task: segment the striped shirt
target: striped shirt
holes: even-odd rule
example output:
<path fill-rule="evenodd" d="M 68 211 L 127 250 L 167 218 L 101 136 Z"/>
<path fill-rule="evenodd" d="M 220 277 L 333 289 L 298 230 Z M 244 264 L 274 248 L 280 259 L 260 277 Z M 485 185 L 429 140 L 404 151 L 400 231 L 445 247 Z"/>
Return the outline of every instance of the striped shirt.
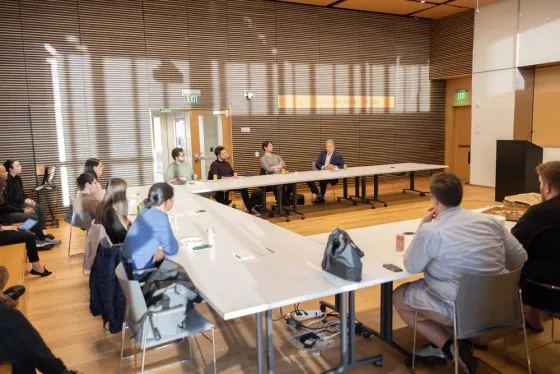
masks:
<path fill-rule="evenodd" d="M 446 299 L 455 301 L 461 276 L 466 273 L 475 274 L 500 274 L 506 272 L 506 265 L 522 265 L 527 259 L 527 254 L 524 248 L 503 224 L 490 216 L 456 207 L 447 209 L 431 222 L 425 224 L 418 230 L 407 251 L 404 260 L 405 269 L 412 273 L 419 273 L 424 272 L 424 278 L 412 283 L 407 289 L 404 301 L 411 308 L 433 311 L 452 318 L 452 309 L 426 292 L 427 288 Z"/>

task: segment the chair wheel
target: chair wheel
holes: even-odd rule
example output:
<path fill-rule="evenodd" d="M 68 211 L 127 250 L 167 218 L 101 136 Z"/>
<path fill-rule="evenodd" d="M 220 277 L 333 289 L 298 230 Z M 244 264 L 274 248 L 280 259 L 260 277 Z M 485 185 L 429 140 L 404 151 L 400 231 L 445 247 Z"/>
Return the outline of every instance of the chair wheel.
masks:
<path fill-rule="evenodd" d="M 376 361 L 375 364 L 376 367 L 383 367 L 383 362 L 381 361 Z"/>
<path fill-rule="evenodd" d="M 286 220 L 286 222 L 290 222 L 290 217 L 287 217 Z"/>
<path fill-rule="evenodd" d="M 384 207 L 388 207 L 388 204 L 386 203 L 384 203 Z"/>
<path fill-rule="evenodd" d="M 357 206 L 358 203 L 355 201 L 353 201 L 353 205 L 356 206 Z"/>
<path fill-rule="evenodd" d="M 235 209 L 236 209 L 236 204 L 232 204 L 232 208 Z"/>
<path fill-rule="evenodd" d="M 371 209 L 375 209 L 377 208 L 373 205 L 372 204 Z"/>
<path fill-rule="evenodd" d="M 326 311 L 326 306 L 322 304 L 320 306 L 320 311 L 323 313 L 327 312 Z"/>
<path fill-rule="evenodd" d="M 275 215 L 272 211 L 269 215 L 272 219 Z"/>
<path fill-rule="evenodd" d="M 370 202 L 370 200 L 365 200 L 365 201 L 368 205 Z"/>
<path fill-rule="evenodd" d="M 301 219 L 304 220 L 305 218 L 304 214 L 303 216 L 302 214 Z"/>
<path fill-rule="evenodd" d="M 423 196 L 421 197 L 426 196 L 426 194 L 422 192 L 421 194 L 420 192 L 420 196 Z"/>
<path fill-rule="evenodd" d="M 341 201 L 341 199 L 339 198 L 337 198 L 337 202 L 340 203 Z"/>

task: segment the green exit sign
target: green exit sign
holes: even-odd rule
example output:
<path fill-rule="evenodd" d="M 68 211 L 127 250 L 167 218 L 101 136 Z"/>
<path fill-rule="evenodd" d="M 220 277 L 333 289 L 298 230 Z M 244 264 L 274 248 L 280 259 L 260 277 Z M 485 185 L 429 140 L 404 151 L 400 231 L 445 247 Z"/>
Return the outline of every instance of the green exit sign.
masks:
<path fill-rule="evenodd" d="M 185 97 L 187 104 L 192 105 L 196 105 L 200 103 L 200 97 L 201 93 L 200 90 L 195 90 L 183 89 L 181 92 L 183 97 Z"/>
<path fill-rule="evenodd" d="M 467 90 L 457 90 L 456 95 L 456 100 L 468 100 L 468 94 Z"/>

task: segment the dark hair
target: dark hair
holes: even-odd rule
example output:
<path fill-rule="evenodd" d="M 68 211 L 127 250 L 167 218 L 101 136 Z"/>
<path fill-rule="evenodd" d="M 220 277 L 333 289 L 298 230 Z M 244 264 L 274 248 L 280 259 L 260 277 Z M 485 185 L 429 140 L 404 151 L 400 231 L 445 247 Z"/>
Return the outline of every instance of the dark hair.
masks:
<path fill-rule="evenodd" d="M 149 191 L 148 197 L 143 202 L 143 204 L 146 208 L 157 207 L 161 205 L 166 201 L 174 197 L 174 190 L 172 186 L 167 183 L 163 183 L 159 182 L 161 183 L 156 183 L 152 185 Z"/>
<path fill-rule="evenodd" d="M 96 179 L 94 175 L 90 173 L 82 173 L 76 180 L 78 191 L 83 191 L 84 190 L 87 183 L 92 184 Z"/>
<path fill-rule="evenodd" d="M 178 158 L 181 152 L 184 153 L 184 152 L 183 148 L 174 148 L 171 153 L 173 159 L 174 161 L 177 156 Z"/>
<path fill-rule="evenodd" d="M 553 189 L 560 191 L 560 161 L 549 161 L 541 164 L 536 167 L 536 171 L 543 181 L 551 185 Z"/>
<path fill-rule="evenodd" d="M 220 155 L 221 151 L 225 149 L 225 147 L 221 146 L 219 146 L 215 148 L 214 152 L 217 158 Z"/>
<path fill-rule="evenodd" d="M 265 148 L 267 148 L 270 144 L 274 144 L 270 141 L 268 140 L 264 140 L 266 141 L 263 141 L 262 145 L 262 149 L 265 150 Z"/>
<path fill-rule="evenodd" d="M 442 172 L 432 175 L 430 182 L 430 193 L 442 204 L 447 207 L 455 207 L 460 205 L 463 197 L 463 188 L 461 180 L 453 173 Z"/>
<path fill-rule="evenodd" d="M 84 173 L 88 173 L 92 174 L 95 178 L 96 179 L 98 179 L 98 176 L 93 168 L 98 166 L 101 162 L 99 159 L 95 158 L 88 158 L 85 163 L 84 168 Z"/>
<path fill-rule="evenodd" d="M 127 185 L 126 181 L 120 178 L 111 178 L 108 182 L 104 197 L 97 207 L 95 218 L 96 223 L 104 225 L 110 223 L 107 222 L 110 209 L 114 209 L 117 216 L 123 221 L 123 225 L 129 226 L 130 223 L 127 217 L 128 211 L 128 201 L 126 195 Z"/>
<path fill-rule="evenodd" d="M 13 168 L 14 163 L 19 160 L 13 158 L 6 160 L 4 163 L 4 167 L 5 167 L 7 172 L 9 173 L 11 168 Z"/>

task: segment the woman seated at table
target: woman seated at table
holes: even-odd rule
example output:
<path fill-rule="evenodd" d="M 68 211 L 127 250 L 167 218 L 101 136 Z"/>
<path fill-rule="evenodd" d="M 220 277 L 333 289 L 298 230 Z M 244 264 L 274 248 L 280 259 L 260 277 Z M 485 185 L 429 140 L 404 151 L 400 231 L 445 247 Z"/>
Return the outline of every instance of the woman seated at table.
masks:
<path fill-rule="evenodd" d="M 166 183 L 156 183 L 150 188 L 148 196 L 143 203 L 144 207 L 136 219 L 131 226 L 124 242 L 124 250 L 132 257 L 132 270 L 151 268 L 156 264 L 163 260 L 165 255 L 174 255 L 178 253 L 179 246 L 173 232 L 166 212 L 170 211 L 173 207 L 174 201 L 174 191 L 172 186 Z M 139 280 L 143 278 L 144 274 L 138 274 L 133 277 Z"/>
<path fill-rule="evenodd" d="M 126 181 L 120 178 L 111 178 L 107 184 L 105 196 L 98 206 L 96 211 L 95 220 L 95 224 L 102 224 L 107 234 L 113 245 L 123 244 L 131 223 L 128 217 L 128 203 L 126 195 L 127 191 L 127 185 Z"/>
<path fill-rule="evenodd" d="M 85 163 L 84 168 L 84 173 L 94 174 L 96 180 L 99 182 L 99 178 L 102 176 L 104 167 L 103 163 L 97 158 L 88 158 Z M 106 190 L 99 189 L 94 196 L 95 196 L 97 200 L 102 201 L 105 191 Z"/>

